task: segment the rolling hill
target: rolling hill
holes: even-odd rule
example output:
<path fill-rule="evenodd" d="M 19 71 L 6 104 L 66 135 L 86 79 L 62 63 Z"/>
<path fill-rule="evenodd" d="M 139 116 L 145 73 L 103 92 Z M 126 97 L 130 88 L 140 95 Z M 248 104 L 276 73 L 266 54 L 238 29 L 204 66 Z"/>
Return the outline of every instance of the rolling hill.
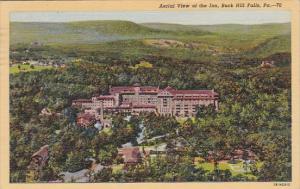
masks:
<path fill-rule="evenodd" d="M 252 25 L 230 24 L 208 25 L 184 25 L 178 24 L 158 23 L 144 23 L 140 25 L 154 29 L 157 29 L 169 31 L 205 31 L 217 33 L 237 33 L 250 34 L 277 35 L 281 35 L 290 33 L 291 28 L 290 27 L 290 23 L 282 23 L 276 24 L 278 23 L 262 24 Z"/>
<path fill-rule="evenodd" d="M 290 29 L 290 23 L 274 24 L 246 25 L 231 24 L 215 25 L 189 25 L 154 23 L 145 23 L 139 24 L 127 21 L 120 21 L 103 20 L 99 21 L 85 21 L 57 23 L 10 22 L 10 39 L 12 48 L 21 45 L 25 46 L 37 42 L 49 47 L 66 51 L 89 52 L 120 54 L 141 56 L 148 55 L 178 57 L 194 59 L 202 59 L 215 60 L 220 56 L 227 53 L 244 55 L 252 57 L 256 56 L 261 57 L 268 56 L 272 54 L 284 52 L 290 52 L 291 41 L 290 40 Z"/>
<path fill-rule="evenodd" d="M 265 57 L 270 55 L 274 53 L 274 52 L 278 53 L 289 52 L 291 51 L 291 35 L 289 34 L 285 35 L 282 35 L 276 36 L 272 38 L 267 39 L 266 41 L 260 44 L 254 48 L 249 50 L 247 54 L 251 55 L 253 57 Z"/>
<path fill-rule="evenodd" d="M 63 44 L 93 44 L 103 42 L 123 40 L 133 39 L 152 38 L 176 38 L 182 36 L 188 36 L 186 35 L 197 36 L 211 33 L 209 32 L 204 32 L 200 30 L 192 32 L 190 31 L 184 31 L 180 32 L 174 31 L 169 31 L 151 28 L 131 22 L 127 21 L 105 21 L 81 21 L 77 22 L 55 23 L 45 23 L 17 22 L 12 22 L 10 26 L 11 27 L 10 34 L 11 44 L 36 42 L 54 44 L 54 43 Z"/>

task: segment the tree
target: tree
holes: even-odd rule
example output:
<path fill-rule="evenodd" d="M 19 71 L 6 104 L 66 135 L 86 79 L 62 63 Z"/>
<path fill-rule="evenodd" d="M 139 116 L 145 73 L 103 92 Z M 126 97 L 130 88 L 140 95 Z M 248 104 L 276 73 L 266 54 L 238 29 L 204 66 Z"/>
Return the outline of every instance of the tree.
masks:
<path fill-rule="evenodd" d="M 93 182 L 107 182 L 111 181 L 112 177 L 112 168 L 108 167 L 103 168 L 100 172 L 99 172 L 94 175 Z"/>
<path fill-rule="evenodd" d="M 116 147 L 112 145 L 109 145 L 104 148 L 99 150 L 98 157 L 99 162 L 104 165 L 110 165 L 114 162 L 112 161 L 116 158 L 118 151 L 117 153 L 117 149 Z"/>
<path fill-rule="evenodd" d="M 215 105 L 211 105 L 211 104 L 207 106 L 203 105 L 197 107 L 196 110 L 197 114 L 196 112 L 196 117 L 199 118 L 204 118 L 206 116 L 214 116 L 216 114 L 216 110 L 214 106 Z"/>
<path fill-rule="evenodd" d="M 73 152 L 69 152 L 71 153 L 67 154 L 67 158 L 64 166 L 66 171 L 73 172 L 75 172 L 88 167 L 89 165 L 87 161 L 86 162 L 87 155 L 82 152 L 75 151 Z"/>

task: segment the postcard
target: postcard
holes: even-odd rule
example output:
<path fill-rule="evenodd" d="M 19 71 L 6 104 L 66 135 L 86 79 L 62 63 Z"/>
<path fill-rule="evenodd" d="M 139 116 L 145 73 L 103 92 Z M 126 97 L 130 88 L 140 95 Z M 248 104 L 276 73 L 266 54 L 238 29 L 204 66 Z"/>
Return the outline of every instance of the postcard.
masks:
<path fill-rule="evenodd" d="M 128 1 L 115 0 L 111 1 L 8 1 L 0 3 L 1 59 L 0 75 L 1 87 L 0 95 L 1 115 L 1 171 L 0 188 L 121 188 L 251 188 L 300 188 L 299 177 L 299 112 L 300 63 L 299 58 L 299 1 L 202 1 L 158 0 Z"/>

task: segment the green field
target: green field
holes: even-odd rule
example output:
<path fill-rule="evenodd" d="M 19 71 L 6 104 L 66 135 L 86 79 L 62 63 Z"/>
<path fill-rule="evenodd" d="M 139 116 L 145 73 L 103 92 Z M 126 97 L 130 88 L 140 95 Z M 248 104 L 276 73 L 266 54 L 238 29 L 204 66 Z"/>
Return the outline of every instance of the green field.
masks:
<path fill-rule="evenodd" d="M 17 66 L 19 65 L 15 65 L 11 67 L 10 68 L 10 72 L 11 74 L 15 74 L 21 72 L 39 71 L 47 69 L 53 69 L 53 67 L 51 66 L 35 66 L 32 68 L 31 69 L 30 65 L 20 65 L 20 67 Z"/>

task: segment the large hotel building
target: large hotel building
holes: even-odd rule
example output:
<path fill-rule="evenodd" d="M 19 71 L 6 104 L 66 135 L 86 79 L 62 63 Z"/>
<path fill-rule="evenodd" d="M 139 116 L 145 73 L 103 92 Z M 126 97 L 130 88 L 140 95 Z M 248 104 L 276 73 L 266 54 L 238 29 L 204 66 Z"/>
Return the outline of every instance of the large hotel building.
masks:
<path fill-rule="evenodd" d="M 197 106 L 202 105 L 208 106 L 209 105 L 214 105 L 215 108 L 218 109 L 218 93 L 214 92 L 214 90 L 177 90 L 173 88 L 169 87 L 162 89 L 158 87 L 146 86 L 119 86 L 115 87 L 111 87 L 109 90 L 109 95 L 101 95 L 97 97 L 93 97 L 90 99 L 79 99 L 73 101 L 73 105 L 80 106 L 87 111 L 94 112 L 106 110 L 106 111 L 119 112 L 126 112 L 133 113 L 137 114 L 141 112 L 154 112 L 160 115 L 181 116 L 186 117 L 195 115 Z"/>

